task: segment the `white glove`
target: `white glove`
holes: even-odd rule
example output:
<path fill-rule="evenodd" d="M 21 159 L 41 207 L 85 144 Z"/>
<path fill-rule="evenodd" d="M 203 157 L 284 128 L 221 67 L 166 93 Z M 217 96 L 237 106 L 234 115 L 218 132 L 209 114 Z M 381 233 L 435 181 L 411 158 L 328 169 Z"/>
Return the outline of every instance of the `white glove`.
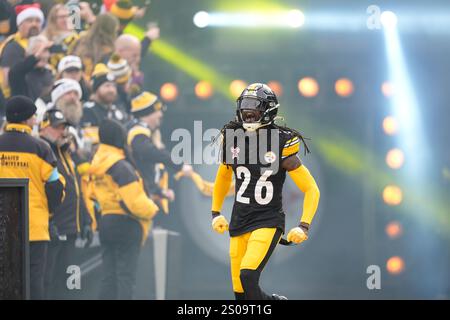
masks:
<path fill-rule="evenodd" d="M 288 234 L 287 237 L 287 241 L 289 241 L 296 244 L 299 244 L 304 241 L 308 239 L 308 235 L 305 233 L 303 229 L 299 227 L 294 227 L 296 228 L 291 229 Z"/>
<path fill-rule="evenodd" d="M 228 230 L 229 229 L 229 225 L 227 219 L 222 215 L 220 215 L 212 219 L 212 226 L 215 231 L 221 234 Z"/>
<path fill-rule="evenodd" d="M 185 164 L 182 167 L 181 171 L 183 174 L 183 176 L 190 177 L 193 172 L 193 167 L 191 165 Z"/>

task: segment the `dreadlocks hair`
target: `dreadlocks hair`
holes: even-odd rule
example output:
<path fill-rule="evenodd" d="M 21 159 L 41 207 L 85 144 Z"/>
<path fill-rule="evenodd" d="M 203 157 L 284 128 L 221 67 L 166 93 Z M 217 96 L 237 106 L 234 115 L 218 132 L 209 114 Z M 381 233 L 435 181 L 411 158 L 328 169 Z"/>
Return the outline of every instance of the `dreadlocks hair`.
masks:
<path fill-rule="evenodd" d="M 211 145 L 215 144 L 220 139 L 218 138 L 222 135 L 225 135 L 225 131 L 228 129 L 235 130 L 239 128 L 243 128 L 242 125 L 243 124 L 236 121 L 232 120 L 226 124 L 224 125 L 218 134 L 214 137 L 213 138 L 211 142 Z"/>
<path fill-rule="evenodd" d="M 309 138 L 307 138 L 303 136 L 300 132 L 294 129 L 283 126 L 273 123 L 272 124 L 273 126 L 278 129 L 284 131 L 290 132 L 294 137 L 298 137 L 302 142 L 305 147 L 305 155 L 309 154 L 311 152 L 305 140 L 312 140 Z"/>
<path fill-rule="evenodd" d="M 232 120 L 225 124 L 220 131 L 220 134 L 225 134 L 225 131 L 228 129 L 235 130 L 241 128 L 243 128 L 242 123 Z"/>

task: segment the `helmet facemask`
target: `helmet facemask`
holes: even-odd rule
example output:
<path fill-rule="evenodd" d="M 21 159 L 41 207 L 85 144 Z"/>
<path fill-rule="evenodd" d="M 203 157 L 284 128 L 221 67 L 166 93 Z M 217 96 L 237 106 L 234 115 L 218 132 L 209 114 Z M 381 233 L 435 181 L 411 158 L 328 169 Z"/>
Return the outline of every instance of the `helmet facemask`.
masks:
<path fill-rule="evenodd" d="M 276 115 L 276 109 L 278 108 L 278 104 L 272 101 L 269 101 L 255 97 L 248 97 L 244 96 L 239 98 L 237 102 L 237 115 L 238 121 L 242 123 L 243 128 L 248 131 L 254 131 L 266 125 L 270 124 L 273 120 L 274 116 L 271 115 Z"/>

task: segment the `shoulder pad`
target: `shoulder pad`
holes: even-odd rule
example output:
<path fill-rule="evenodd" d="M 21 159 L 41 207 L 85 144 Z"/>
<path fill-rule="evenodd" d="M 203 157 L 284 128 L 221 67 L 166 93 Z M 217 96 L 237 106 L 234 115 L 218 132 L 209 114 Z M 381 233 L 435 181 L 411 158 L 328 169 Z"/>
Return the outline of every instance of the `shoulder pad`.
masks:
<path fill-rule="evenodd" d="M 287 157 L 295 154 L 299 152 L 300 146 L 300 138 L 292 132 L 283 130 L 283 141 L 285 141 L 283 146 L 282 153 L 282 158 L 286 158 Z"/>

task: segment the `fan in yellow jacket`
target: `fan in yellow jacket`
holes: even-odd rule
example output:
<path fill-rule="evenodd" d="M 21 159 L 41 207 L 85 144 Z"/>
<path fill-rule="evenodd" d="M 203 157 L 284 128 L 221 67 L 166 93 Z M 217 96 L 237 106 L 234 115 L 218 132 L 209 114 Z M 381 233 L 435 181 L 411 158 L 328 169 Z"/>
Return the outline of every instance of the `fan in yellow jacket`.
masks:
<path fill-rule="evenodd" d="M 6 116 L 7 124 L 4 132 L 0 137 L 0 178 L 27 178 L 29 182 L 29 194 L 28 198 L 29 212 L 29 226 L 30 278 L 30 299 L 42 299 L 44 295 L 44 270 L 46 265 L 48 241 L 50 240 L 49 227 L 50 214 L 60 205 L 64 198 L 65 179 L 58 171 L 56 157 L 47 142 L 32 136 L 32 128 L 35 123 L 35 114 L 37 109 L 32 100 L 23 96 L 16 96 L 7 100 L 6 109 Z"/>
<path fill-rule="evenodd" d="M 103 248 L 102 258 L 104 269 L 104 275 L 100 292 L 100 299 L 131 299 L 135 279 L 136 267 L 141 245 L 147 237 L 152 219 L 158 211 L 158 207 L 147 195 L 143 183 L 126 151 L 126 132 L 122 125 L 114 120 L 105 119 L 100 126 L 99 131 L 100 145 L 93 159 L 89 171 L 90 175 L 92 195 L 99 205 L 102 216 L 99 223 L 99 231 L 101 244 Z"/>

